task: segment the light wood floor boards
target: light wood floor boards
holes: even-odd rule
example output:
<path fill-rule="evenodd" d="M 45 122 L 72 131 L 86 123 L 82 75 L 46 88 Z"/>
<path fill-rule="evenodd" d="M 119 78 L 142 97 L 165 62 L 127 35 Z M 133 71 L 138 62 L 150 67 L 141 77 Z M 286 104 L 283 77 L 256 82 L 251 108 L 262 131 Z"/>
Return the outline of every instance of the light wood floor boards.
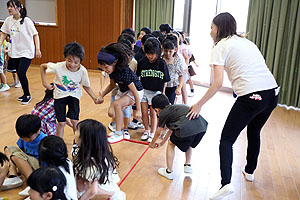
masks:
<path fill-rule="evenodd" d="M 218 149 L 220 134 L 227 115 L 234 101 L 231 94 L 220 92 L 203 107 L 201 113 L 209 123 L 208 131 L 199 145 L 193 152 L 192 164 L 194 173 L 190 175 L 183 173 L 184 154 L 177 149 L 174 164 L 175 179 L 171 181 L 157 175 L 157 169 L 165 166 L 165 146 L 157 150 L 148 150 L 122 184 L 121 189 L 125 191 L 129 200 L 152 199 L 166 200 L 171 199 L 200 200 L 208 199 L 220 186 L 219 156 Z M 241 172 L 245 164 L 245 154 L 247 145 L 245 129 L 240 135 L 233 147 L 234 154 L 232 183 L 236 192 L 225 200 L 259 200 L 263 199 L 294 200 L 300 199 L 300 112 L 277 107 L 263 129 L 261 137 L 261 149 L 258 166 L 255 175 L 255 181 L 251 183 L 244 180 Z M 3 151 L 4 145 L 15 144 L 18 138 L 14 128 L 17 117 L 25 113 L 29 113 L 35 104 L 43 98 L 44 92 L 40 79 L 39 68 L 31 66 L 29 70 L 30 90 L 33 97 L 32 101 L 29 105 L 21 106 L 17 99 L 22 93 L 20 88 L 13 88 L 6 92 L 0 93 L 0 150 Z M 146 149 L 146 145 L 132 143 L 124 141 L 112 145 L 115 154 L 120 160 L 119 176 L 122 180 Z M 80 119 L 92 118 L 98 120 L 107 126 L 110 120 L 107 115 L 107 111 L 110 100 L 109 95 L 105 99 L 105 103 L 101 105 L 95 105 L 88 95 L 84 92 L 81 103 Z M 24 183 L 22 188 L 0 192 L 0 197 L 6 196 L 11 200 L 23 199 L 17 193 L 27 186 Z M 89 72 L 92 87 L 96 93 L 100 90 L 100 72 Z M 73 139 L 73 134 L 71 128 L 66 128 L 64 138 L 70 150 Z M 191 105 L 205 93 L 207 88 L 196 87 L 196 96 L 189 99 Z M 132 138 L 138 140 L 142 133 L 142 129 L 138 131 L 131 131 Z M 11 75 L 7 74 L 9 82 L 11 82 Z M 50 82 L 52 77 L 48 76 Z"/>

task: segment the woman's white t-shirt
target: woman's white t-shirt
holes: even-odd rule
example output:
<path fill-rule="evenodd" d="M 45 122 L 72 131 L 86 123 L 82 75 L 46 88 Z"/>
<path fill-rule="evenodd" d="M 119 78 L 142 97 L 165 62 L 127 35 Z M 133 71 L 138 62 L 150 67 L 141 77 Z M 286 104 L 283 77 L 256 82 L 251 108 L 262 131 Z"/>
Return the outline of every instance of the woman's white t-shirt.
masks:
<path fill-rule="evenodd" d="M 278 86 L 272 74 L 268 68 L 263 57 L 261 53 L 255 44 L 247 39 L 235 35 L 228 38 L 224 38 L 218 42 L 216 46 L 213 48 L 210 61 L 210 65 L 215 65 L 224 66 L 224 68 L 227 73 L 229 80 L 231 81 L 232 87 L 237 96 L 242 96 L 253 92 L 266 90 L 278 87 Z"/>
<path fill-rule="evenodd" d="M 30 18 L 26 17 L 25 16 L 23 24 L 20 24 L 21 18 L 17 20 L 13 19 L 13 16 L 10 16 L 5 19 L 4 23 L 1 28 L 1 31 L 5 33 L 10 35 L 11 39 L 11 57 L 14 58 L 19 58 L 23 57 L 31 59 L 34 59 L 35 49 L 33 36 L 38 34 L 33 22 Z"/>

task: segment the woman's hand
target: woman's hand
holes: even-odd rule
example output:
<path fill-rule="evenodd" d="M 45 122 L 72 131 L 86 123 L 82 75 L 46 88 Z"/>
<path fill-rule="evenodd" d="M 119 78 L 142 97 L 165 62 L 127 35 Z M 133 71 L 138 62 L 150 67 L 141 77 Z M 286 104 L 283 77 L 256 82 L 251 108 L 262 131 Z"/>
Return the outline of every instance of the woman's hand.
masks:
<path fill-rule="evenodd" d="M 197 103 L 195 104 L 194 105 L 190 107 L 190 112 L 185 116 L 190 118 L 188 119 L 190 120 L 196 118 L 198 118 L 199 117 L 202 106 L 201 104 Z"/>
<path fill-rule="evenodd" d="M 36 54 L 36 58 L 41 58 L 42 57 L 42 53 L 41 53 L 40 49 L 36 49 L 35 54 Z"/>

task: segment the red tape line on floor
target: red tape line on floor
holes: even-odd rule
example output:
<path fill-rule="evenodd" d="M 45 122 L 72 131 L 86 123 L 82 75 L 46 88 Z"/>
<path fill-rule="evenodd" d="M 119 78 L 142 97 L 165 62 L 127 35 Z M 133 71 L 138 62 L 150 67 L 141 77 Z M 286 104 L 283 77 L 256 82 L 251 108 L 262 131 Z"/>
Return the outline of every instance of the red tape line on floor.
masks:
<path fill-rule="evenodd" d="M 127 139 L 122 139 L 129 142 L 141 144 L 148 145 L 150 144 L 148 142 L 144 142 L 140 141 Z"/>
<path fill-rule="evenodd" d="M 121 186 L 121 185 L 132 171 L 138 163 L 140 161 L 147 151 L 148 151 L 149 147 L 147 147 L 145 151 L 143 153 L 135 163 L 129 171 L 118 185 Z"/>

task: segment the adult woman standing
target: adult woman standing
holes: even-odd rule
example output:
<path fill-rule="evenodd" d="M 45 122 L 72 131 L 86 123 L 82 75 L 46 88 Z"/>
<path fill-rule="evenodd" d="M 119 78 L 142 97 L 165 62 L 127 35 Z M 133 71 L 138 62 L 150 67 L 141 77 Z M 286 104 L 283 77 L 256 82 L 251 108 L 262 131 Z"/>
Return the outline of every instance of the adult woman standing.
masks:
<path fill-rule="evenodd" d="M 260 146 L 260 132 L 272 112 L 277 105 L 279 89 L 277 84 L 273 76 L 267 67 L 264 59 L 256 45 L 250 41 L 244 38 L 236 33 L 236 22 L 232 15 L 228 13 L 221 13 L 214 18 L 211 25 L 211 35 L 215 43 L 212 53 L 210 63 L 214 70 L 214 82 L 202 98 L 195 104 L 191 108 L 187 116 L 191 118 L 198 117 L 202 106 L 216 93 L 223 83 L 224 69 L 227 73 L 228 77 L 231 82 L 234 91 L 238 97 L 231 110 L 228 116 L 222 131 L 219 149 L 220 156 L 221 182 L 222 186 L 217 193 L 215 193 L 210 199 L 218 199 L 226 196 L 234 192 L 231 182 L 233 153 L 231 148 L 242 130 L 247 126 L 247 137 L 248 141 L 247 156 L 247 162 L 243 172 L 245 179 L 249 181 L 254 181 L 254 170 L 256 169 Z"/>
<path fill-rule="evenodd" d="M 16 67 L 19 78 L 22 86 L 23 92 L 23 96 L 19 97 L 18 100 L 21 101 L 21 104 L 28 104 L 31 100 L 31 96 L 29 91 L 28 80 L 26 74 L 27 71 L 32 59 L 34 58 L 34 53 L 37 58 L 41 58 L 40 43 L 38 33 L 31 19 L 26 17 L 27 13 L 26 8 L 17 0 L 9 0 L 7 3 L 7 7 L 8 11 L 11 16 L 7 17 L 2 25 L 1 29 L 0 46 L 8 34 L 11 38 L 11 57 Z"/>

